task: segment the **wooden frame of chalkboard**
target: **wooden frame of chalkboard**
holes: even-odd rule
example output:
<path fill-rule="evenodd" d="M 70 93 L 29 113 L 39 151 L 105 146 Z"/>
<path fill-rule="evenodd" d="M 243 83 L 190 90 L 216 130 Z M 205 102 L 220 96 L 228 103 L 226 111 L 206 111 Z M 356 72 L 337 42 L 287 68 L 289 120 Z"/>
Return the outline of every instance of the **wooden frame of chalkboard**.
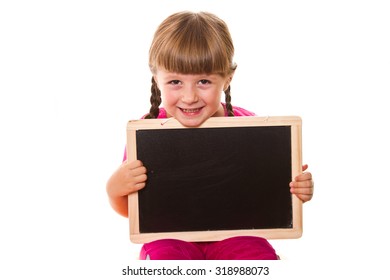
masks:
<path fill-rule="evenodd" d="M 166 238 L 173 238 L 188 241 L 216 241 L 231 237 L 244 235 L 259 236 L 269 239 L 298 238 L 302 236 L 302 202 L 294 195 L 290 194 L 289 181 L 302 172 L 301 139 L 301 119 L 295 116 L 281 117 L 266 117 L 251 116 L 247 117 L 220 117 L 210 118 L 199 127 L 195 128 L 184 127 L 176 119 L 146 119 L 129 121 L 127 125 L 127 160 L 141 160 L 147 169 L 147 180 L 146 187 L 138 192 L 129 195 L 129 210 L 130 238 L 133 243 L 143 243 Z"/>

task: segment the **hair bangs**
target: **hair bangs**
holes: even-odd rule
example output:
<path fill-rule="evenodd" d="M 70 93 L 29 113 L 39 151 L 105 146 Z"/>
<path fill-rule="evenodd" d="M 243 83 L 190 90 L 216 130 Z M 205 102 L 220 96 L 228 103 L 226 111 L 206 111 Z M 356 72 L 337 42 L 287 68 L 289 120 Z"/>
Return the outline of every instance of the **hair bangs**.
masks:
<path fill-rule="evenodd" d="M 198 41 L 188 42 L 178 43 L 174 48 L 167 47 L 163 55 L 157 56 L 160 58 L 155 65 L 171 72 L 186 74 L 216 73 L 222 74 L 222 75 L 230 71 L 226 67 L 229 63 L 219 49 L 212 49 L 202 42 Z"/>

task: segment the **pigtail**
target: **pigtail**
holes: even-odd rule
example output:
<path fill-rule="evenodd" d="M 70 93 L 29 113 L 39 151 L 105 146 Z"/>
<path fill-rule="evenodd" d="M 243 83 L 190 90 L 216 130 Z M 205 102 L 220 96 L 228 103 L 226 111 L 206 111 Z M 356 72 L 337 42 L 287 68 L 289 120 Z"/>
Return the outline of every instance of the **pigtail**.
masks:
<path fill-rule="evenodd" d="M 228 115 L 229 116 L 234 116 L 233 108 L 231 104 L 231 100 L 230 89 L 231 89 L 230 84 L 227 89 L 223 92 L 225 92 L 225 99 L 226 107 Z"/>
<path fill-rule="evenodd" d="M 145 117 L 145 119 L 154 119 L 158 117 L 159 113 L 159 107 L 161 103 L 161 93 L 153 77 L 152 78 L 151 95 L 150 99 L 151 107 L 148 114 Z"/>

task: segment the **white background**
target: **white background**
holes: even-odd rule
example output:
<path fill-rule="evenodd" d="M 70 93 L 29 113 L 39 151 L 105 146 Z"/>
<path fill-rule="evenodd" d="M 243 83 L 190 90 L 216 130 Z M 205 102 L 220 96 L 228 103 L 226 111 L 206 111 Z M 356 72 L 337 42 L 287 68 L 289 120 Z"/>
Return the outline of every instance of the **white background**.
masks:
<path fill-rule="evenodd" d="M 114 212 L 109 206 L 105 190 L 105 182 L 121 162 L 124 150 L 126 121 L 140 117 L 149 110 L 150 75 L 147 64 L 149 45 L 157 25 L 171 13 L 183 10 L 214 12 L 228 23 L 235 44 L 238 67 L 232 85 L 232 103 L 263 115 L 300 115 L 303 120 L 303 157 L 314 177 L 315 195 L 312 201 L 304 205 L 304 235 L 299 240 L 271 240 L 272 244 L 293 270 L 292 279 L 312 278 L 325 279 L 335 276 L 369 276 L 376 280 L 389 275 L 386 258 L 389 252 L 388 230 L 389 198 L 389 120 L 387 96 L 390 92 L 390 10 L 385 1 L 151 1 L 0 1 L 0 213 L 0 279 L 68 279 L 73 276 L 79 279 L 120 279 L 121 269 L 136 260 L 140 246 L 129 243 L 127 220 Z"/>

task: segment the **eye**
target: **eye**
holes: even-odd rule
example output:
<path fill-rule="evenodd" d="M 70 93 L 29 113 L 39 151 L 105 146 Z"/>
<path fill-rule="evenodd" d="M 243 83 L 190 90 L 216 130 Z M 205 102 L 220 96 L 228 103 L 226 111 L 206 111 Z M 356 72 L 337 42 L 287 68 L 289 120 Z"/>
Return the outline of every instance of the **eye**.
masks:
<path fill-rule="evenodd" d="M 180 83 L 180 81 L 178 80 L 172 80 L 168 82 L 168 84 L 173 85 L 179 85 Z"/>
<path fill-rule="evenodd" d="M 205 79 L 203 79 L 199 81 L 199 84 L 204 85 L 210 84 L 211 82 L 212 81 Z"/>

